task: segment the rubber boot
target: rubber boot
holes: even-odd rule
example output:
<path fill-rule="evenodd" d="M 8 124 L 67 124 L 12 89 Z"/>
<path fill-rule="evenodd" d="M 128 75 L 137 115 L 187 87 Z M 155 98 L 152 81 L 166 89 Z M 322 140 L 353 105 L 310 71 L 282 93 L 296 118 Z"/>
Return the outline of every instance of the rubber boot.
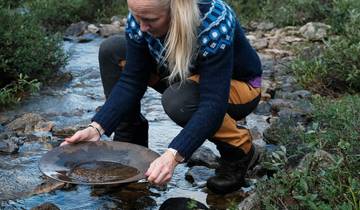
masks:
<path fill-rule="evenodd" d="M 113 140 L 116 141 L 127 142 L 132 143 L 143 146 L 148 147 L 148 122 L 145 117 L 143 117 L 140 113 L 140 116 L 135 120 L 131 122 L 123 122 L 115 129 Z"/>
<path fill-rule="evenodd" d="M 245 177 L 247 170 L 255 165 L 259 157 L 259 155 L 253 145 L 248 153 L 246 155 L 242 149 L 233 147 L 226 144 L 222 143 L 217 145 L 217 147 L 221 155 L 220 160 L 220 167 L 215 170 L 215 175 L 207 180 L 207 188 L 213 192 L 217 194 L 225 194 L 233 192 L 238 190 L 245 185 Z"/>

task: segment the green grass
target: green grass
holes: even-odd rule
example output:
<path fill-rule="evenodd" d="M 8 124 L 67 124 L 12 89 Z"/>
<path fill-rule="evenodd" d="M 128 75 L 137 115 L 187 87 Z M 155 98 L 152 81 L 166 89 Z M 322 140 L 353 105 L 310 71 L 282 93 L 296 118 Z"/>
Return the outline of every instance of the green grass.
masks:
<path fill-rule="evenodd" d="M 360 99 L 359 95 L 347 95 L 335 100 L 322 97 L 314 97 L 313 102 L 316 111 L 314 112 L 313 121 L 306 130 L 294 130 L 298 139 L 295 141 L 298 148 L 306 148 L 311 155 L 316 151 L 321 149 L 326 151 L 333 155 L 335 161 L 329 161 L 325 162 L 314 155 L 305 163 L 303 168 L 290 168 L 285 165 L 277 168 L 278 172 L 269 180 L 262 182 L 258 188 L 259 193 L 262 197 L 262 208 L 267 209 L 348 209 L 360 210 L 360 176 L 359 172 L 360 164 L 360 131 L 359 127 L 360 123 Z M 289 134 L 281 133 L 282 141 L 282 145 L 294 145 L 293 139 L 294 133 Z M 287 154 L 287 158 L 298 154 L 300 151 L 293 150 L 289 150 Z"/>

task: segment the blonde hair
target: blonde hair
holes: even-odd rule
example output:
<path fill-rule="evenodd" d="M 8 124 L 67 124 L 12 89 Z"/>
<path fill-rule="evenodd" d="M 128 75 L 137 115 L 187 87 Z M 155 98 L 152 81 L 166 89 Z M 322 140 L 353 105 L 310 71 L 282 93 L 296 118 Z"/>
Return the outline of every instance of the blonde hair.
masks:
<path fill-rule="evenodd" d="M 168 5 L 170 9 L 170 16 L 171 18 L 168 32 L 165 41 L 165 45 L 166 53 L 163 61 L 167 61 L 169 70 L 170 71 L 169 80 L 170 83 L 178 79 L 184 82 L 189 75 L 189 70 L 192 64 L 192 59 L 196 56 L 197 42 L 197 30 L 200 23 L 200 12 L 197 4 L 197 0 L 159 0 L 161 4 L 164 3 Z"/>

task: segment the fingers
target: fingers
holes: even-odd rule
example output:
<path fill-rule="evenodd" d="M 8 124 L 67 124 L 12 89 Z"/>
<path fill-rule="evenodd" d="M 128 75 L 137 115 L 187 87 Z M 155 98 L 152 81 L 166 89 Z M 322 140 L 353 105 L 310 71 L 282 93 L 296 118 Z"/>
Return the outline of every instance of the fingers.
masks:
<path fill-rule="evenodd" d="M 173 157 L 170 155 L 166 153 L 164 153 L 164 154 L 155 160 L 151 163 L 149 168 L 145 174 L 148 178 L 146 179 L 151 183 L 158 185 L 163 185 L 169 182 L 170 181 L 173 174 L 174 169 L 177 164 Z"/>
<path fill-rule="evenodd" d="M 98 134 L 97 132 L 90 128 L 87 128 L 76 132 L 73 136 L 64 139 L 64 142 L 61 143 L 60 146 L 64 146 L 65 145 L 74 143 L 82 141 L 96 141 L 100 139 Z"/>

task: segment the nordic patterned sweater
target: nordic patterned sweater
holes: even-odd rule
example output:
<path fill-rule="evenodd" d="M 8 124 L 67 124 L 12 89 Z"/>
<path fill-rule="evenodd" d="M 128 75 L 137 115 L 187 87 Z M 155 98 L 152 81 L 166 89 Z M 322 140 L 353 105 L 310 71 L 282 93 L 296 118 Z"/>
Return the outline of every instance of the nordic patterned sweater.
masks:
<path fill-rule="evenodd" d="M 198 3 L 202 18 L 198 31 L 198 43 L 199 53 L 194 63 L 191 73 L 200 75 L 199 87 L 200 91 L 200 102 L 197 110 L 182 130 L 172 141 L 169 146 L 177 151 L 187 160 L 197 148 L 202 145 L 205 140 L 212 137 L 221 125 L 227 108 L 231 79 L 250 82 L 254 87 L 259 87 L 259 79 L 262 73 L 260 59 L 247 40 L 231 8 L 221 0 L 202 0 Z M 166 64 L 160 64 L 165 52 L 162 40 L 152 37 L 148 33 L 140 31 L 140 27 L 130 12 L 126 28 L 127 50 L 126 65 L 120 79 L 114 87 L 108 99 L 100 111 L 91 119 L 101 125 L 108 136 L 113 132 L 122 119 L 141 99 L 146 91 L 150 73 L 155 68 Z"/>

